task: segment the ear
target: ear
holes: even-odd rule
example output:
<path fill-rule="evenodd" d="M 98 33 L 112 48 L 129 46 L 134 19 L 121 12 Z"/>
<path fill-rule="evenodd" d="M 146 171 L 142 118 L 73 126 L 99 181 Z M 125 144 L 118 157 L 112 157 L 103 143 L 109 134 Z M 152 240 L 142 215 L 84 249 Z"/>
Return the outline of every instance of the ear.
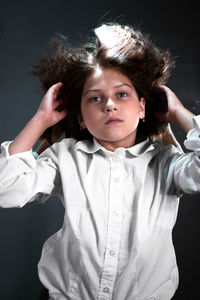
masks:
<path fill-rule="evenodd" d="M 140 119 L 144 119 L 145 117 L 145 107 L 146 101 L 144 97 L 141 97 L 139 100 L 139 111 Z"/>

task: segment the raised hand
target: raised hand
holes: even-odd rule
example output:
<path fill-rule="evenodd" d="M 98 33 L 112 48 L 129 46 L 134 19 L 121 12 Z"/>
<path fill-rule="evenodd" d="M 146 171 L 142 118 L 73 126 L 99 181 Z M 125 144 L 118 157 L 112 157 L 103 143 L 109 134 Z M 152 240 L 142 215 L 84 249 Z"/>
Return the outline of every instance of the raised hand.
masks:
<path fill-rule="evenodd" d="M 45 95 L 34 117 L 30 120 L 26 126 L 14 140 L 9 147 L 9 151 L 10 155 L 30 150 L 48 127 L 52 126 L 64 118 L 67 114 L 66 109 L 62 108 L 63 104 L 63 100 L 58 98 L 58 97 L 62 83 L 57 83 L 50 88 Z"/>
<path fill-rule="evenodd" d="M 187 132 L 192 128 L 192 119 L 195 115 L 185 108 L 181 102 L 172 90 L 167 87 L 163 85 L 159 86 L 157 86 L 156 89 L 161 92 L 165 95 L 168 103 L 168 112 L 164 113 L 156 113 L 156 116 L 165 121 L 169 123 L 173 123 L 177 125 Z"/>
<path fill-rule="evenodd" d="M 44 123 L 44 127 L 48 128 L 54 125 L 66 117 L 67 113 L 67 110 L 63 108 L 64 104 L 63 98 L 62 100 L 58 98 L 62 84 L 60 81 L 59 83 L 55 84 L 49 88 L 49 89 L 46 93 L 40 105 L 36 114 L 36 115 L 42 119 Z"/>

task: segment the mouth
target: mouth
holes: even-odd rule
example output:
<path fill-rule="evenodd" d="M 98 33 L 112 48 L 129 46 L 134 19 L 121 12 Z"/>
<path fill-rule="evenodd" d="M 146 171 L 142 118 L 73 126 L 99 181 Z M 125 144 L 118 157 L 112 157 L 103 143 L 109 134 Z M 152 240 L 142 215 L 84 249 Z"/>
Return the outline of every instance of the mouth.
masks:
<path fill-rule="evenodd" d="M 123 122 L 124 121 L 118 118 L 109 118 L 105 123 L 105 125 L 116 124 Z"/>

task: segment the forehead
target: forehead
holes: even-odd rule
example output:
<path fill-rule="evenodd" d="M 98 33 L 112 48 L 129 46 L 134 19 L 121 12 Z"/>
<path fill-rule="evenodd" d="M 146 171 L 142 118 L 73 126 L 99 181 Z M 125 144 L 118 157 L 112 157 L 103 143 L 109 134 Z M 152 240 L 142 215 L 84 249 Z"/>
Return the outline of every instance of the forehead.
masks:
<path fill-rule="evenodd" d="M 108 86 L 110 87 L 122 84 L 128 84 L 132 86 L 132 84 L 128 77 L 122 73 L 118 70 L 109 68 L 103 69 L 99 67 L 97 67 L 93 73 L 89 76 L 85 83 L 84 87 L 84 91 L 93 87 L 94 88 L 95 87 L 100 89 L 106 86 L 107 88 Z"/>

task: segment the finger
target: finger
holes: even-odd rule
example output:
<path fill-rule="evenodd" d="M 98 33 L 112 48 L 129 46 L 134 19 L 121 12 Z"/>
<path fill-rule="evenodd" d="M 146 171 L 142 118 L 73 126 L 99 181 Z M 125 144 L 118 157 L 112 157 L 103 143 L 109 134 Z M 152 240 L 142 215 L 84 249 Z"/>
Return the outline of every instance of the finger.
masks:
<path fill-rule="evenodd" d="M 57 118 L 59 121 L 65 118 L 66 117 L 68 112 L 67 109 L 64 109 L 60 111 L 56 111 L 57 113 Z"/>
<path fill-rule="evenodd" d="M 55 101 L 53 103 L 53 109 L 56 110 L 62 110 L 62 107 L 63 109 L 65 105 L 65 101 L 62 99 L 55 99 Z"/>
<path fill-rule="evenodd" d="M 160 90 L 162 90 L 166 95 L 170 95 L 174 94 L 172 90 L 166 86 L 165 85 L 161 85 L 159 86 Z"/>
<path fill-rule="evenodd" d="M 63 83 L 61 82 L 59 82 L 55 84 L 50 87 L 48 91 L 48 94 L 52 95 L 54 98 L 57 97 L 58 93 L 59 93 L 60 89 L 63 85 Z"/>
<path fill-rule="evenodd" d="M 58 83 L 52 85 L 51 87 L 55 88 L 53 89 L 58 89 L 64 84 L 62 82 L 58 82 Z"/>
<path fill-rule="evenodd" d="M 168 89 L 166 86 L 162 85 L 158 85 L 154 87 L 154 90 L 160 93 L 162 93 L 166 94 Z"/>

